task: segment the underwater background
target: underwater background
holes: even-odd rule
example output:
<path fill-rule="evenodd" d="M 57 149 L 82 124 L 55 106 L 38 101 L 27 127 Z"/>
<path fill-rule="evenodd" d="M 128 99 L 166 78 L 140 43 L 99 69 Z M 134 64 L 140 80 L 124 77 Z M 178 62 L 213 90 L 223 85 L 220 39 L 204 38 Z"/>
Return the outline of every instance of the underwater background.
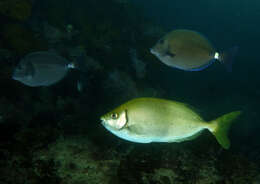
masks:
<path fill-rule="evenodd" d="M 260 110 L 259 106 L 260 98 L 259 59 L 259 31 L 260 3 L 255 0 L 248 1 L 228 0 L 209 1 L 203 0 L 194 1 L 122 0 L 0 0 L 0 61 L 1 65 L 0 72 L 0 184 L 35 184 L 39 183 L 58 184 L 204 184 L 260 184 L 260 121 Z M 230 150 L 223 150 L 216 141 L 213 135 L 206 131 L 195 140 L 179 143 L 161 143 L 141 144 L 125 141 L 111 134 L 100 124 L 100 116 L 128 100 L 137 97 L 156 97 L 183 102 L 193 106 L 204 119 L 209 121 L 234 110 L 242 110 L 242 115 L 233 125 L 229 134 L 231 145 Z M 216 62 L 205 70 L 197 72 L 188 72 L 169 67 L 160 62 L 149 50 L 162 36 L 172 30 L 181 28 L 195 30 L 206 36 L 219 51 L 235 46 L 240 46 L 231 72 L 227 72 L 221 64 Z M 46 87 L 30 87 L 12 79 L 13 71 L 21 59 L 28 54 L 37 51 L 53 51 L 71 61 L 84 53 L 86 57 L 85 64 L 88 72 L 71 71 L 57 84 Z"/>

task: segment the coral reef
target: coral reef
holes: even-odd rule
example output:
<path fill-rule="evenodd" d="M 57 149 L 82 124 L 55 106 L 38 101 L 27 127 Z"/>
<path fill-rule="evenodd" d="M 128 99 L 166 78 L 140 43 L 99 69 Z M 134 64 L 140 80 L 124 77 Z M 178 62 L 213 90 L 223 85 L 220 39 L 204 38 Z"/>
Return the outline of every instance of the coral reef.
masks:
<path fill-rule="evenodd" d="M 49 145 L 49 149 L 44 151 L 38 152 L 33 158 L 41 162 L 48 162 L 49 160 L 53 160 L 56 170 L 57 176 L 61 179 L 62 183 L 67 184 L 82 183 L 87 182 L 91 184 L 95 184 L 102 183 L 106 184 L 110 183 L 116 176 L 116 169 L 119 165 L 119 161 L 115 158 L 105 159 L 97 159 L 95 154 L 99 151 L 95 145 L 89 141 L 87 137 L 75 137 L 67 139 L 58 139 L 56 143 Z M 107 154 L 106 152 L 102 154 Z"/>
<path fill-rule="evenodd" d="M 132 183 L 146 184 L 150 183 L 167 184 L 193 184 L 191 183 L 206 184 L 231 183 L 252 183 L 257 179 L 258 169 L 256 165 L 247 161 L 243 161 L 243 157 L 232 155 L 227 156 L 225 152 L 218 154 L 213 152 L 217 151 L 209 150 L 205 152 L 191 150 L 184 147 L 172 148 L 168 146 L 156 146 L 154 145 L 149 147 L 143 148 L 140 147 L 133 150 L 126 158 L 127 159 L 121 161 L 118 169 L 120 182 L 125 184 Z M 222 158 L 229 158 L 223 162 Z M 227 167 L 223 169 L 220 165 Z M 225 172 L 229 170 L 229 174 Z M 170 146 L 174 147 L 175 145 Z"/>
<path fill-rule="evenodd" d="M 107 184 L 116 183 L 133 184 L 131 183 L 146 184 L 191 184 L 195 183 L 200 184 L 239 183 L 237 184 L 252 183 L 257 184 L 259 181 L 259 169 L 255 164 L 248 161 L 244 157 L 221 150 L 217 147 L 209 147 L 201 149 L 193 149 L 197 143 L 181 145 L 177 144 L 165 145 L 159 144 L 137 145 L 124 142 L 119 142 L 109 143 L 109 139 L 104 139 L 105 135 L 103 136 L 103 144 L 97 144 L 87 136 L 62 136 L 60 131 L 56 128 L 48 126 L 41 127 L 35 126 L 15 133 L 14 151 L 3 150 L 3 146 L 8 146 L 8 143 L 2 144 L 0 148 L 2 151 L 0 161 L 3 167 L 0 168 L 2 174 L 0 180 L 4 182 L 17 184 L 26 182 L 32 184 L 39 182 L 58 183 L 70 184 L 81 183 L 97 184 L 102 183 Z"/>

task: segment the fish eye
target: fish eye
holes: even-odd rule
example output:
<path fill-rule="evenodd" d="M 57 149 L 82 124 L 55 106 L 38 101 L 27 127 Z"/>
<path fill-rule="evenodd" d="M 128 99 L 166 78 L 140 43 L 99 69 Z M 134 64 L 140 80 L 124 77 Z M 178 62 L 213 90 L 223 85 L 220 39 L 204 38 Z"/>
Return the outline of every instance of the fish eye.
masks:
<path fill-rule="evenodd" d="M 116 113 L 112 113 L 111 116 L 112 119 L 117 119 L 118 118 L 118 114 Z"/>

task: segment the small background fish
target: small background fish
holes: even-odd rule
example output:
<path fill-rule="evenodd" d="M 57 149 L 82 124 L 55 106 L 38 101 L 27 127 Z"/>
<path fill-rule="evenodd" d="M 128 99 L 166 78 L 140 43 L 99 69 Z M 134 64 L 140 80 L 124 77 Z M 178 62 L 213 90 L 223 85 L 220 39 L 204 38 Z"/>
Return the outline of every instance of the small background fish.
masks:
<path fill-rule="evenodd" d="M 165 64 L 172 67 L 187 71 L 199 71 L 204 69 L 211 65 L 214 61 L 218 60 L 226 65 L 228 71 L 232 71 L 232 66 L 233 58 L 238 49 L 237 47 L 231 48 L 228 52 L 218 53 L 209 41 L 203 36 L 197 32 L 191 30 L 179 29 L 180 30 L 175 30 L 167 34 L 157 42 L 155 46 L 151 49 L 151 53 L 153 54 Z"/>
<path fill-rule="evenodd" d="M 37 52 L 31 53 L 25 56 L 20 62 L 15 69 L 12 77 L 13 79 L 21 82 L 26 85 L 33 87 L 40 86 L 49 86 L 54 84 L 58 82 L 64 78 L 69 70 L 69 69 L 74 68 L 75 68 L 75 64 L 60 56 L 53 52 L 41 51 L 43 52 Z"/>

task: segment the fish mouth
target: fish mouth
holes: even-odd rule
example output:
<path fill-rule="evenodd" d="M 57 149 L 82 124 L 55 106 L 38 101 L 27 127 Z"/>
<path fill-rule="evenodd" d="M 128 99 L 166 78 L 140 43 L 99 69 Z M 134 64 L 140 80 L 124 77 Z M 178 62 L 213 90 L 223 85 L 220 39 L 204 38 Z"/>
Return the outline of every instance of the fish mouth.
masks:
<path fill-rule="evenodd" d="M 13 74 L 11 77 L 13 80 L 18 80 L 18 78 Z"/>
<path fill-rule="evenodd" d="M 150 50 L 150 54 L 151 53 L 156 56 L 159 57 L 161 55 L 152 48 Z"/>
<path fill-rule="evenodd" d="M 101 117 L 100 120 L 101 120 L 101 124 L 104 126 L 105 126 L 105 122 L 106 122 L 104 118 Z"/>

